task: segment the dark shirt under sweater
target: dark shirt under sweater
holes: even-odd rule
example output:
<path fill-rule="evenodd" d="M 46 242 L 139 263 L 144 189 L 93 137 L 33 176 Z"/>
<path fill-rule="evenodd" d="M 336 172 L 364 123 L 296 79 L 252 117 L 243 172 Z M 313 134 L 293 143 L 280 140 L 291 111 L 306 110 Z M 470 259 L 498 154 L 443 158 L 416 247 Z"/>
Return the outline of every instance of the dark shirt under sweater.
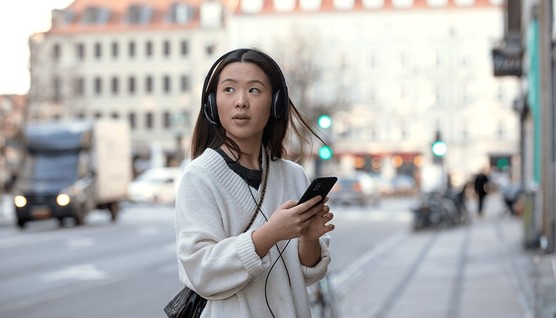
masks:
<path fill-rule="evenodd" d="M 258 189 L 262 181 L 262 169 L 258 170 L 252 170 L 245 167 L 241 165 L 238 161 L 231 158 L 220 148 L 216 148 L 215 151 L 221 155 L 225 160 L 228 166 L 237 174 L 246 181 L 248 185 L 256 189 Z"/>

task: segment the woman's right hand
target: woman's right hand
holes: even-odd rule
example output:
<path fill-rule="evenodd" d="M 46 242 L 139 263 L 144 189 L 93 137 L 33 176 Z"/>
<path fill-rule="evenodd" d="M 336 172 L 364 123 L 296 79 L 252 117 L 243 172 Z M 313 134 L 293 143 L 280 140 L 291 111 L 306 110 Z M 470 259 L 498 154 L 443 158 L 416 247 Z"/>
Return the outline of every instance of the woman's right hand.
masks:
<path fill-rule="evenodd" d="M 282 240 L 287 240 L 299 237 L 306 232 L 310 224 L 310 218 L 322 209 L 324 203 L 317 204 L 322 198 L 318 196 L 298 205 L 296 201 L 291 200 L 286 202 L 279 206 L 277 210 L 273 213 L 268 222 L 252 233 L 252 237 L 258 255 L 262 257 L 267 254 L 270 249 L 278 242 Z"/>

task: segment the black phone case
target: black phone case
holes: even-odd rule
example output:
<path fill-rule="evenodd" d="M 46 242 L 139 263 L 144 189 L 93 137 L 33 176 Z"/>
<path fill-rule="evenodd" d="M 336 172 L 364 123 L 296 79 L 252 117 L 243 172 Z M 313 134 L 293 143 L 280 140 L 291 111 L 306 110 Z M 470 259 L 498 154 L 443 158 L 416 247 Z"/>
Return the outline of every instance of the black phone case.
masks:
<path fill-rule="evenodd" d="M 318 195 L 322 196 L 323 200 L 327 195 L 330 191 L 336 182 L 338 177 L 319 177 L 314 179 L 307 189 L 298 202 L 300 204 Z"/>

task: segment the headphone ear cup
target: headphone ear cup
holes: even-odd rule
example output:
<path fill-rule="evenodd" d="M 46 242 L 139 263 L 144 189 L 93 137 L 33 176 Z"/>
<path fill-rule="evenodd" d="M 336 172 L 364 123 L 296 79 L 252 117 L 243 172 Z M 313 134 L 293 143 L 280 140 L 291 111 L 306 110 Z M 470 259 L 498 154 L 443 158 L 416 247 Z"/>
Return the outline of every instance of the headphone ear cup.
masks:
<path fill-rule="evenodd" d="M 271 109 L 272 117 L 276 118 L 280 118 L 285 115 L 287 108 L 288 107 L 284 104 L 284 100 L 283 95 L 280 90 L 279 90 L 274 93 L 273 98 L 272 107 Z"/>
<path fill-rule="evenodd" d="M 206 102 L 203 106 L 203 108 L 205 116 L 211 124 L 216 125 L 218 124 L 219 120 L 217 107 L 214 93 L 208 93 Z"/>

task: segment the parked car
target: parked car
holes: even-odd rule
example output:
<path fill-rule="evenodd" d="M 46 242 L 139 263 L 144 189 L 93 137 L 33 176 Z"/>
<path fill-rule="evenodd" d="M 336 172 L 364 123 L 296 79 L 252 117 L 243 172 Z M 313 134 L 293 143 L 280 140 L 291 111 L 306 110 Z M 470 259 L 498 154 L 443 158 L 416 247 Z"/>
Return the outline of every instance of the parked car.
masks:
<path fill-rule="evenodd" d="M 331 204 L 356 204 L 365 205 L 369 203 L 376 205 L 380 202 L 380 193 L 375 180 L 372 177 L 365 173 L 357 173 L 349 176 L 340 176 L 334 187 L 332 189 L 329 195 Z"/>
<path fill-rule="evenodd" d="M 178 184 L 179 183 L 182 170 L 177 167 L 164 167 L 162 168 L 151 168 L 146 170 L 137 176 L 130 184 L 128 188 L 128 197 L 131 202 L 156 203 L 173 204 L 175 200 Z"/>
<path fill-rule="evenodd" d="M 406 175 L 398 175 L 391 179 L 391 189 L 393 195 L 409 195 L 416 194 L 417 190 L 417 186 L 414 178 L 410 176 Z"/>

